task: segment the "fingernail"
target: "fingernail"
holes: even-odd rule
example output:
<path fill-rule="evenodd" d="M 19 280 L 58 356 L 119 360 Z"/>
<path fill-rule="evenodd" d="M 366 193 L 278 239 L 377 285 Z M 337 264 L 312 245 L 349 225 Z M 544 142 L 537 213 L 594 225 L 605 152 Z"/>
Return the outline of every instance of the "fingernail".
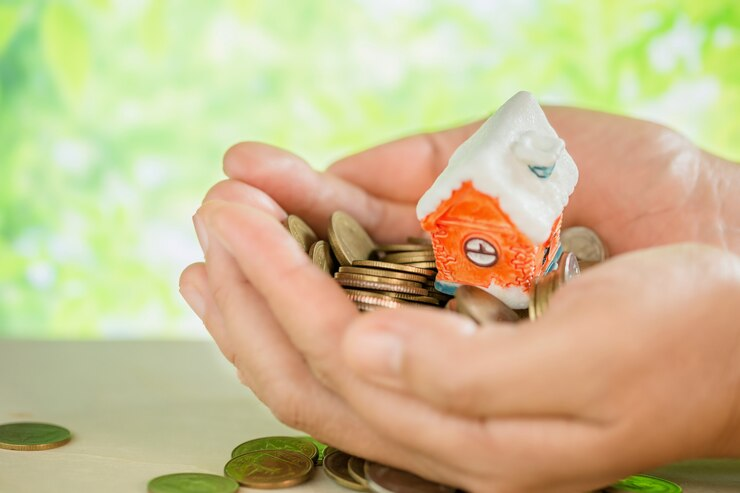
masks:
<path fill-rule="evenodd" d="M 395 334 L 385 330 L 358 328 L 348 333 L 347 345 L 354 366 L 368 377 L 382 383 L 395 385 L 401 368 L 403 353 L 403 341 Z"/>
<path fill-rule="evenodd" d="M 180 293 L 190 307 L 202 321 L 204 317 L 205 313 L 205 303 L 204 299 L 198 290 L 194 286 L 186 285 L 180 288 Z"/>
<path fill-rule="evenodd" d="M 208 246 L 208 234 L 204 224 L 200 217 L 196 213 L 192 218 L 195 230 L 200 244 L 204 254 L 206 253 Z"/>

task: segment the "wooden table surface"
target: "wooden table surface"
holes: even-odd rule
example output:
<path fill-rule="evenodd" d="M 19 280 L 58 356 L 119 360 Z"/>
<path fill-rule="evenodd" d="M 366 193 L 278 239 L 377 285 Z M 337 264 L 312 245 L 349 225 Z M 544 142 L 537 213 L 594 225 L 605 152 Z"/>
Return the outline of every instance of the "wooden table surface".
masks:
<path fill-rule="evenodd" d="M 148 480 L 159 475 L 188 471 L 220 474 L 234 446 L 255 437 L 297 433 L 280 424 L 250 392 L 239 384 L 234 371 L 210 342 L 161 342 L 139 341 L 95 342 L 53 342 L 0 340 L 0 423 L 20 421 L 41 421 L 62 425 L 73 431 L 73 441 L 61 448 L 40 452 L 23 452 L 0 450 L 0 492 L 25 493 L 55 492 L 84 493 L 90 492 L 127 493 L 145 492 Z M 660 469 L 653 474 L 678 482 L 686 493 L 740 493 L 740 460 L 685 462 Z M 320 492 L 347 492 L 317 471 L 312 481 L 290 490 L 297 493 Z"/>

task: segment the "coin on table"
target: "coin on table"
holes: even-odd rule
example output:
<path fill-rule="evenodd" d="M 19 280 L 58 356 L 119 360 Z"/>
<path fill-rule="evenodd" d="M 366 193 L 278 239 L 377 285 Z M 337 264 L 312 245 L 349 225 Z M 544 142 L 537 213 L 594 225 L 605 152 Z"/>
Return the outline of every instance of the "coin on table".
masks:
<path fill-rule="evenodd" d="M 499 299 L 486 291 L 478 287 L 466 285 L 462 285 L 455 291 L 456 307 L 457 312 L 465 315 L 471 318 L 479 324 L 484 324 L 494 322 L 515 322 L 519 320 L 519 316 L 515 312 Z"/>
<path fill-rule="evenodd" d="M 336 278 L 337 282 L 344 287 L 354 288 L 364 290 L 404 293 L 421 296 L 425 296 L 429 293 L 425 288 L 412 286 L 401 284 L 392 284 L 384 282 L 376 282 L 364 280 L 341 278 Z"/>
<path fill-rule="evenodd" d="M 361 261 L 356 261 L 351 265 L 358 267 L 367 267 L 371 268 L 416 274 L 430 278 L 434 278 L 436 275 L 436 271 L 429 269 L 423 269 L 407 265 L 371 260 L 359 260 Z"/>
<path fill-rule="evenodd" d="M 315 463 L 303 454 L 289 450 L 258 450 L 234 457 L 226 465 L 224 469 L 225 474 L 242 485 L 250 488 L 267 489 L 287 488 L 304 482 L 309 479 Z"/>
<path fill-rule="evenodd" d="M 589 228 L 579 226 L 563 229 L 561 233 L 561 243 L 564 250 L 572 252 L 577 256 L 579 261 L 598 263 L 603 262 L 608 256 L 608 251 L 597 233 Z"/>
<path fill-rule="evenodd" d="M 277 436 L 265 437 L 250 440 L 239 445 L 232 451 L 231 456 L 233 458 L 246 453 L 261 450 L 287 450 L 301 453 L 312 461 L 315 461 L 318 454 L 318 448 L 312 441 L 303 437 Z"/>
<path fill-rule="evenodd" d="M 317 266 L 325 272 L 332 275 L 334 268 L 334 262 L 332 258 L 330 245 L 325 240 L 319 240 L 310 248 L 309 254 L 311 257 L 313 264 Z"/>
<path fill-rule="evenodd" d="M 350 266 L 355 261 L 368 259 L 375 248 L 375 244 L 368 234 L 357 221 L 348 214 L 342 211 L 338 211 L 332 214 L 328 230 L 328 238 L 335 255 L 341 265 Z"/>
<path fill-rule="evenodd" d="M 316 234 L 307 223 L 297 216 L 293 215 L 289 215 L 287 219 L 287 227 L 290 233 L 297 242 L 303 247 L 304 251 L 308 252 L 310 248 L 318 239 Z"/>
<path fill-rule="evenodd" d="M 366 489 L 368 487 L 366 479 L 364 475 L 364 468 L 365 460 L 361 458 L 354 456 L 350 456 L 348 463 L 348 470 L 349 474 L 356 482 L 360 484 Z"/>
<path fill-rule="evenodd" d="M 341 451 L 335 451 L 325 457 L 323 466 L 326 474 L 334 481 L 343 487 L 358 491 L 366 491 L 366 487 L 352 477 L 349 472 L 348 465 L 351 456 Z"/>
<path fill-rule="evenodd" d="M 605 493 L 682 493 L 682 488 L 675 483 L 656 477 L 645 475 L 635 475 L 622 480 L 606 489 Z"/>
<path fill-rule="evenodd" d="M 319 466 L 323 463 L 323 458 L 328 447 L 327 445 L 321 442 L 310 436 L 303 436 L 299 437 L 295 437 L 301 439 L 306 440 L 312 443 L 317 447 L 318 453 L 314 461 L 315 465 Z"/>
<path fill-rule="evenodd" d="M 430 481 L 422 478 L 411 473 L 373 462 L 365 461 L 365 475 L 370 491 L 377 493 L 455 493 L 456 489 L 451 487 Z"/>
<path fill-rule="evenodd" d="M 44 423 L 24 422 L 0 424 L 0 449 L 23 451 L 36 451 L 47 450 L 63 446 L 71 440 L 71 434 L 69 430 L 60 426 Z"/>
<path fill-rule="evenodd" d="M 211 474 L 195 473 L 177 473 L 161 476 L 153 479 L 147 484 L 148 493 L 234 493 L 238 491 L 239 485 L 236 481 L 230 478 Z"/>
<path fill-rule="evenodd" d="M 393 279 L 404 280 L 420 283 L 427 283 L 427 278 L 421 275 L 408 273 L 398 272 L 388 270 L 351 266 L 343 266 L 339 268 L 339 273 L 346 273 L 366 275 L 389 278 Z"/>

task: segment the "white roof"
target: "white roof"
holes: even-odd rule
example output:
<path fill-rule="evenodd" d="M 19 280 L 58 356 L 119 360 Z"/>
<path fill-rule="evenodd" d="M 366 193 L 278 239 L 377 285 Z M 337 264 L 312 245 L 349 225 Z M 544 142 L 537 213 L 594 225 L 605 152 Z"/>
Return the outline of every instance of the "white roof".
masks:
<path fill-rule="evenodd" d="M 548 238 L 554 221 L 561 214 L 578 179 L 577 167 L 546 118 L 544 113 L 531 93 L 522 91 L 512 97 L 481 126 L 479 130 L 460 146 L 451 157 L 446 168 L 417 203 L 417 217 L 421 220 L 436 210 L 438 206 L 466 181 L 470 181 L 478 191 L 499 199 L 502 208 L 521 231 L 535 244 L 540 244 Z M 542 166 L 547 160 L 548 155 L 555 164 L 549 177 L 541 179 L 529 166 Z"/>

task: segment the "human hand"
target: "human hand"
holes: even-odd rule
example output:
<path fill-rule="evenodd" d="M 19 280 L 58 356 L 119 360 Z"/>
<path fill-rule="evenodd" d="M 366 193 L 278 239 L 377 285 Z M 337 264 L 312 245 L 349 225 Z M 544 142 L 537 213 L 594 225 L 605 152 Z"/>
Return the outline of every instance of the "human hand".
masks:
<path fill-rule="evenodd" d="M 201 263 L 190 267 L 182 277 L 183 292 L 194 289 L 205 299 L 197 310 L 221 347 L 237 366 L 244 381 L 286 422 L 357 454 L 405 467 L 427 476 L 468 487 L 473 490 L 524 491 L 549 475 L 515 468 L 511 461 L 522 458 L 523 449 L 508 449 L 487 435 L 479 419 L 460 421 L 460 414 L 437 406 L 410 391 L 385 390 L 376 384 L 371 373 L 350 373 L 340 355 L 340 343 L 346 336 L 347 327 L 359 319 L 360 331 L 365 323 L 371 324 L 376 315 L 360 318 L 333 281 L 315 270 L 281 227 L 276 230 L 274 221 L 248 207 L 210 203 L 199 214 L 202 229 L 210 230 L 206 259 L 208 274 Z M 316 175 L 300 165 L 295 158 L 268 147 L 251 145 L 254 175 L 249 175 L 262 189 L 279 188 L 280 180 L 289 191 L 272 193 L 291 211 L 307 217 L 321 230 L 322 210 L 347 209 L 367 225 L 387 232 L 386 241 L 402 238 L 418 227 L 414 220 L 394 226 L 392 221 L 372 223 L 373 213 L 364 217 L 350 207 L 381 214 L 391 211 L 413 215 L 413 202 L 383 198 L 376 189 L 372 195 L 330 175 Z M 234 180 L 217 184 L 208 196 L 256 206 L 278 219 L 285 215 L 281 208 L 257 189 Z M 458 452 L 464 448 L 487 452 L 512 468 L 508 472 L 488 468 L 500 474 L 494 478 L 460 468 L 439 446 L 442 442 Z M 414 310 L 381 314 L 404 321 L 407 316 L 426 327 L 470 328 L 466 321 L 452 314 L 423 312 L 423 318 Z M 565 474 L 537 491 L 571 491 L 574 484 L 591 485 L 595 478 L 580 471 L 578 479 Z M 623 472 L 616 464 L 602 464 L 601 479 L 607 482 Z M 494 437 L 504 437 L 512 419 L 497 417 Z M 320 193 L 323 186 L 329 189 L 317 197 L 314 217 L 304 211 L 311 201 L 304 196 Z M 573 352 L 587 356 L 578 340 L 572 340 Z M 357 180 L 370 190 L 373 186 L 362 172 Z M 395 420 L 396 414 L 415 417 L 412 423 Z M 224 238 L 239 231 L 243 244 L 236 238 Z M 564 444 L 573 449 L 576 434 Z M 579 158 L 569 141 L 569 150 L 580 164 Z M 598 327 L 605 314 L 591 321 Z M 516 389 L 516 381 L 509 381 L 510 388 Z M 423 443 L 406 443 L 413 438 Z M 259 235 L 259 243 L 249 240 Z M 368 206 L 369 200 L 381 203 Z M 376 326 L 382 331 L 382 320 Z M 267 168 L 277 162 L 277 168 Z M 468 367 L 455 366 L 461 371 Z"/>

